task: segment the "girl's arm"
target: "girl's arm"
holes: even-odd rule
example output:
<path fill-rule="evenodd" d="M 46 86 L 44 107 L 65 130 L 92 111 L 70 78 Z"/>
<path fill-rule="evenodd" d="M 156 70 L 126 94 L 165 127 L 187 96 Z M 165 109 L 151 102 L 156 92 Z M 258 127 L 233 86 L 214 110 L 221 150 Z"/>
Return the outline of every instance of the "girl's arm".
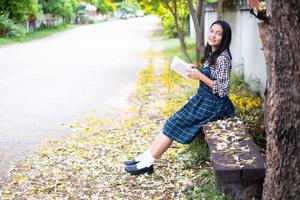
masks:
<path fill-rule="evenodd" d="M 189 77 L 193 79 L 199 80 L 203 82 L 209 87 L 212 89 L 213 93 L 219 95 L 217 96 L 223 97 L 229 94 L 230 72 L 231 74 L 231 63 L 229 59 L 225 56 L 219 56 L 216 61 L 215 66 L 214 76 L 215 80 L 210 79 L 198 70 L 196 69 L 192 69 L 188 71 L 189 73 Z"/>
<path fill-rule="evenodd" d="M 199 80 L 203 82 L 209 87 L 210 87 L 212 90 L 215 84 L 215 81 L 212 80 L 202 73 L 197 69 L 193 68 L 194 69 L 188 70 L 189 74 L 188 76 L 193 79 Z"/>

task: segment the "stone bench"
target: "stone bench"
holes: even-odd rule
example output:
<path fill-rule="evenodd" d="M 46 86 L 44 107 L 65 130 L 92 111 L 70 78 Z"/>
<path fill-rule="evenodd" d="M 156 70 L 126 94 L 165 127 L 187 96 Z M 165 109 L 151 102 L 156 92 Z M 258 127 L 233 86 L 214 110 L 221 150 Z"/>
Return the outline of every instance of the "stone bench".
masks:
<path fill-rule="evenodd" d="M 229 118 L 229 119 L 212 122 L 203 127 L 203 131 L 211 153 L 211 161 L 216 178 L 218 189 L 233 197 L 233 199 L 241 199 L 245 200 L 254 198 L 256 199 L 260 199 L 262 194 L 263 182 L 265 175 L 265 159 L 254 142 L 252 138 L 246 130 L 243 121 L 237 118 Z"/>

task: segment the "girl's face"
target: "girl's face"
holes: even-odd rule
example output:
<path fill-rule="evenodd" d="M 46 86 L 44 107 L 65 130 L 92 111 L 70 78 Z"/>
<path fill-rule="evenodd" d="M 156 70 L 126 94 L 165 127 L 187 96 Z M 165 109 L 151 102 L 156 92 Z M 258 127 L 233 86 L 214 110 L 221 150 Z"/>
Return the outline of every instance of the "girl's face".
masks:
<path fill-rule="evenodd" d="M 208 36 L 208 40 L 207 40 L 209 45 L 213 48 L 211 49 L 217 49 L 221 43 L 223 35 L 223 30 L 222 26 L 221 26 L 218 24 L 214 24 L 209 30 Z"/>

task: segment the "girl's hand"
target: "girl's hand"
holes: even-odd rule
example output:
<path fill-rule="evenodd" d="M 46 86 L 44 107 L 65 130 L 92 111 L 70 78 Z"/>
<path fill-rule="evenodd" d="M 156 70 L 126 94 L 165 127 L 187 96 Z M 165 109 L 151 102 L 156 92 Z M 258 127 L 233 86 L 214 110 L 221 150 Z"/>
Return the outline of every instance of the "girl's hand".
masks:
<path fill-rule="evenodd" d="M 203 75 L 198 69 L 194 68 L 193 68 L 189 70 L 187 70 L 188 74 L 188 77 L 194 79 L 201 80 Z"/>
<path fill-rule="evenodd" d="M 192 68 L 197 68 L 195 64 L 191 63 L 190 66 L 191 64 Z"/>

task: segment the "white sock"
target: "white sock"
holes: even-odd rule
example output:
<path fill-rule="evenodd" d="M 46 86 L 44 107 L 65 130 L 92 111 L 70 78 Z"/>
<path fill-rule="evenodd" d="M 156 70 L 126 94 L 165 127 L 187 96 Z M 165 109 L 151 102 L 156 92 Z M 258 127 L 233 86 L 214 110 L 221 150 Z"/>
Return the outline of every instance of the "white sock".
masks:
<path fill-rule="evenodd" d="M 141 162 L 137 163 L 137 169 L 141 169 L 146 167 L 150 167 L 152 164 L 153 166 L 153 164 L 156 159 L 151 155 L 150 150 L 148 156 L 144 158 Z"/>
<path fill-rule="evenodd" d="M 134 160 L 140 162 L 141 161 L 150 154 L 151 156 L 150 150 L 148 149 L 141 154 L 134 158 Z"/>

